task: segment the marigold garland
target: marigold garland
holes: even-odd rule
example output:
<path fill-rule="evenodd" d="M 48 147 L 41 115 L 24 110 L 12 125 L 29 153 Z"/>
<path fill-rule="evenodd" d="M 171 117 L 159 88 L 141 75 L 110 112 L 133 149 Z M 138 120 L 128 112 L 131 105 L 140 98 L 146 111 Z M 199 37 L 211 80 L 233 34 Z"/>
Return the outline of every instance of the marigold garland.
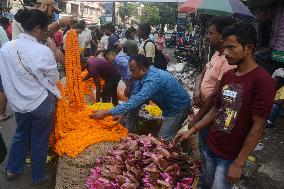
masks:
<path fill-rule="evenodd" d="M 110 116 L 102 120 L 94 120 L 89 118 L 89 116 L 93 110 L 85 104 L 84 97 L 85 90 L 87 83 L 83 84 L 82 79 L 79 54 L 78 39 L 77 33 L 71 29 L 67 34 L 66 41 L 65 63 L 66 71 L 66 85 L 64 85 L 59 81 L 57 86 L 61 92 L 62 97 L 57 103 L 55 127 L 50 139 L 50 142 L 57 154 L 61 156 L 65 154 L 71 157 L 75 157 L 90 145 L 102 142 L 114 141 L 118 141 L 122 138 L 127 136 L 128 132 L 123 126 L 112 120 Z M 109 104 L 99 104 L 95 107 L 103 108 L 110 107 Z"/>

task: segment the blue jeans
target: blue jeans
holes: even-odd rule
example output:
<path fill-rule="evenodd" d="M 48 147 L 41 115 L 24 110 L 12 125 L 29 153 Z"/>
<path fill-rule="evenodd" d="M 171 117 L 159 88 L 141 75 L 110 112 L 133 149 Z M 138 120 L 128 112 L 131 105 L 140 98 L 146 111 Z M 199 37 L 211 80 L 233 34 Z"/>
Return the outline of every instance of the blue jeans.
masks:
<path fill-rule="evenodd" d="M 207 145 L 204 145 L 204 151 L 203 151 L 205 159 L 205 175 L 204 173 L 205 179 L 205 186 L 202 187 L 202 189 L 231 189 L 232 185 L 226 180 L 226 175 L 229 167 L 233 161 L 234 160 L 226 160 L 222 159 L 212 152 Z"/>
<path fill-rule="evenodd" d="M 188 108 L 184 108 L 186 109 L 183 109 L 178 113 L 174 116 L 165 117 L 165 118 L 161 127 L 158 133 L 158 137 L 161 138 L 162 138 L 167 142 L 171 142 L 171 141 L 175 136 L 177 132 L 181 129 L 183 123 L 186 119 L 188 115 L 190 109 Z M 130 133 L 137 133 L 137 126 L 139 119 L 139 111 L 140 107 L 131 111 L 125 115 L 125 122 L 124 124 Z"/>
<path fill-rule="evenodd" d="M 12 173 L 22 173 L 24 169 L 27 151 L 31 149 L 32 163 L 32 172 L 31 176 L 33 182 L 39 182 L 43 180 L 45 176 L 45 166 L 46 158 L 48 151 L 49 138 L 54 122 L 55 100 L 54 96 L 50 94 L 34 111 L 26 113 L 15 113 L 15 116 L 17 125 L 16 132 L 13 138 L 11 143 L 7 166 L 7 170 Z"/>
<path fill-rule="evenodd" d="M 203 128 L 199 131 L 198 135 L 200 136 L 198 137 L 199 143 L 199 148 L 201 156 L 201 177 L 200 182 L 201 180 L 201 186 L 205 186 L 205 174 L 204 174 L 206 170 L 205 166 L 206 160 L 205 162 L 205 157 L 203 152 L 206 144 L 205 142 L 205 138 L 206 138 L 208 134 L 209 126 L 204 128 Z"/>
<path fill-rule="evenodd" d="M 273 104 L 273 106 L 272 111 L 268 120 L 274 124 L 274 123 L 276 120 L 277 116 L 278 116 L 281 109 L 281 105 L 277 104 Z"/>
<path fill-rule="evenodd" d="M 188 116 L 190 109 L 188 108 L 184 108 L 186 109 L 183 109 L 178 113 L 174 116 L 165 117 L 162 125 L 158 133 L 158 137 L 163 139 L 167 142 L 171 142 L 171 141 L 175 136 L 177 133 L 181 128 L 183 123 L 186 119 Z"/>

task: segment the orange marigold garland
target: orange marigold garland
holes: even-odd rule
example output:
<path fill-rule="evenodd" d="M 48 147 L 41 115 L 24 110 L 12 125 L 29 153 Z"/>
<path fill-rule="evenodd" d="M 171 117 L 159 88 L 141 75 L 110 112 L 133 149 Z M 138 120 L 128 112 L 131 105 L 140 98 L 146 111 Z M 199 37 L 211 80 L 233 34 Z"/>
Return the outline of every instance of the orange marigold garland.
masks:
<path fill-rule="evenodd" d="M 123 126 L 112 120 L 112 117 L 107 117 L 102 120 L 95 120 L 88 118 L 92 111 L 92 109 L 87 106 L 84 101 L 84 86 L 82 79 L 79 54 L 78 39 L 77 33 L 71 29 L 67 34 L 66 41 L 65 63 L 66 71 L 66 85 L 64 85 L 60 82 L 58 82 L 58 87 L 61 92 L 62 99 L 58 100 L 56 112 L 55 126 L 53 134 L 50 141 L 53 146 L 56 153 L 63 156 L 65 154 L 71 157 L 75 157 L 90 145 L 102 142 L 114 141 L 118 141 L 122 138 L 127 136 L 128 132 Z"/>

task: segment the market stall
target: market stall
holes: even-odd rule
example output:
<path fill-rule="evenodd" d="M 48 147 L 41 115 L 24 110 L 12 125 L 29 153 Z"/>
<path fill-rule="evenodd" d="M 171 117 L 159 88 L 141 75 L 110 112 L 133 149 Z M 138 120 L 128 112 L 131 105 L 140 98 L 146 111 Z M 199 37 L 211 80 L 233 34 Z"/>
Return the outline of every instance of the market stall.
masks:
<path fill-rule="evenodd" d="M 181 152 L 181 148 L 177 148 L 171 144 L 167 144 L 159 140 L 152 136 L 128 134 L 128 130 L 110 116 L 100 120 L 90 119 L 89 115 L 95 110 L 110 109 L 114 106 L 110 103 L 95 103 L 93 98 L 95 87 L 91 79 L 83 83 L 82 78 L 87 72 L 81 72 L 80 58 L 77 32 L 70 30 L 66 39 L 66 58 L 65 62 L 66 72 L 66 77 L 65 82 L 59 82 L 58 87 L 61 92 L 62 98 L 58 101 L 57 105 L 55 127 L 50 142 L 54 150 L 59 156 L 56 179 L 56 189 L 80 189 L 88 187 L 93 189 L 100 188 L 178 188 L 190 189 L 194 188 L 198 182 L 199 170 L 199 165 L 197 160 Z M 140 120 L 141 134 L 155 133 L 159 128 L 163 120 L 161 108 L 150 102 L 148 105 L 143 105 L 139 112 Z M 149 127 L 149 132 L 146 128 Z"/>

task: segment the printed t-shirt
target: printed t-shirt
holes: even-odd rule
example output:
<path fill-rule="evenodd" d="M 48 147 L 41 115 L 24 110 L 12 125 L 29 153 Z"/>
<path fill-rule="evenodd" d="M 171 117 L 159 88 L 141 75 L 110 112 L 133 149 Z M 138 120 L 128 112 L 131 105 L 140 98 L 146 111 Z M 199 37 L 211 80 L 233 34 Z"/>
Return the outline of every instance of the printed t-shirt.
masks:
<path fill-rule="evenodd" d="M 259 67 L 242 76 L 236 76 L 235 74 L 236 68 L 225 73 L 221 81 L 218 93 L 216 97 L 216 102 L 215 106 L 217 109 L 217 114 L 215 118 L 215 121 L 210 128 L 206 141 L 209 148 L 218 156 L 224 159 L 233 160 L 237 157 L 242 147 L 243 143 L 252 127 L 253 122 L 252 117 L 254 115 L 264 119 L 268 118 L 270 114 L 274 100 L 275 92 L 275 85 L 274 81 L 268 73 L 263 68 Z"/>
<path fill-rule="evenodd" d="M 278 100 L 283 100 L 284 98 L 284 86 L 282 86 L 276 93 L 275 97 L 275 101 Z"/>
<path fill-rule="evenodd" d="M 144 41 L 140 44 L 139 49 L 138 55 L 139 54 L 141 54 L 147 57 L 148 58 L 152 58 L 152 63 L 154 63 L 155 53 L 155 46 L 153 42 L 149 41 L 149 39 Z M 146 41 L 148 41 L 145 47 L 145 51 L 144 49 L 144 45 Z"/>
<path fill-rule="evenodd" d="M 93 58 L 89 58 L 87 61 L 88 70 L 93 78 L 95 80 L 99 78 L 101 78 L 106 81 L 111 79 L 112 78 L 116 76 L 119 76 L 119 74 L 115 68 L 112 64 L 109 64 L 107 60 L 103 58 L 91 57 Z"/>
<path fill-rule="evenodd" d="M 232 69 L 237 67 L 234 65 L 229 65 L 224 55 L 222 55 L 220 56 L 218 51 L 216 51 L 209 62 L 206 65 L 206 69 L 201 85 L 201 89 L 200 89 L 202 100 L 205 101 L 213 91 L 215 87 L 217 81 L 222 79 L 223 74 Z"/>

